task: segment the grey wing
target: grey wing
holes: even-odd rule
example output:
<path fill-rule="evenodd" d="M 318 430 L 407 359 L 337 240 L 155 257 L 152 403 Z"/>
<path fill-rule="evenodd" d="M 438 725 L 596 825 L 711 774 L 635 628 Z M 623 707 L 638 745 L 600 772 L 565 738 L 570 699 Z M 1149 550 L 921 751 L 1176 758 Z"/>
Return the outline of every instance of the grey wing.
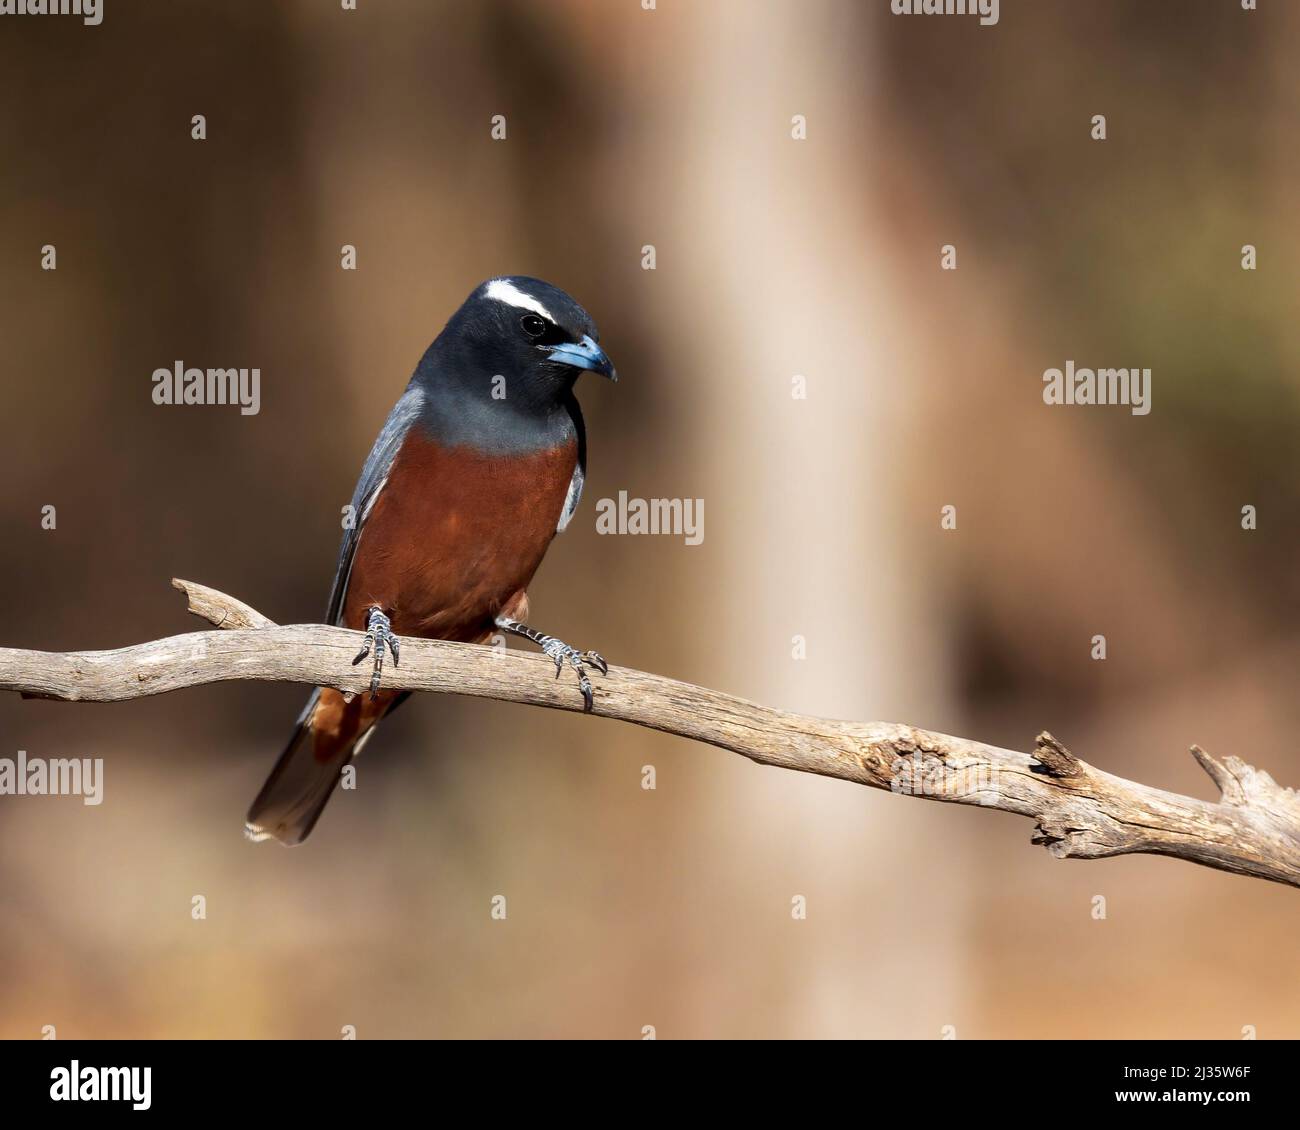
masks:
<path fill-rule="evenodd" d="M 408 386 L 388 416 L 365 462 L 351 501 L 352 525 L 344 531 L 326 616 L 326 623 L 339 624 L 356 549 L 366 521 L 377 497 L 384 485 L 397 453 L 410 427 L 419 416 L 423 405 L 423 393 L 413 384 Z"/>
<path fill-rule="evenodd" d="M 577 462 L 569 485 L 564 505 L 556 529 L 557 533 L 563 532 L 569 524 L 579 504 L 585 480 L 586 448 L 586 438 L 584 421 L 576 398 L 570 396 L 567 407 L 576 429 L 578 448 Z"/>
<path fill-rule="evenodd" d="M 579 504 L 585 479 L 585 468 L 581 458 L 574 470 L 568 489 L 565 502 L 557 527 L 557 533 L 562 532 L 567 528 Z"/>

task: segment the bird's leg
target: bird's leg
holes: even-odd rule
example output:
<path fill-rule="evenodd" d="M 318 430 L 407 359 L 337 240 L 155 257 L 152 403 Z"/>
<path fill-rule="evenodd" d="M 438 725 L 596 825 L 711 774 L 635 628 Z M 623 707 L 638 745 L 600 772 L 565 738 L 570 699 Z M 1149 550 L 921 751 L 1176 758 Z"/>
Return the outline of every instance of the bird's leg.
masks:
<path fill-rule="evenodd" d="M 391 648 L 394 667 L 400 666 L 400 642 L 397 636 L 392 633 L 390 619 L 378 606 L 369 608 L 365 641 L 360 651 L 353 661 L 354 666 L 359 664 L 370 654 L 373 646 L 374 655 L 370 691 L 372 698 L 377 694 L 380 683 L 386 646 Z"/>
<path fill-rule="evenodd" d="M 538 645 L 556 664 L 557 679 L 567 662 L 577 674 L 580 689 L 584 700 L 584 712 L 591 712 L 594 701 L 592 686 L 585 669 L 589 665 L 604 675 L 608 675 L 608 664 L 598 653 L 589 650 L 581 652 L 560 640 L 540 632 L 519 621 L 499 616 L 495 621 L 496 626 L 506 632 L 521 636 Z"/>

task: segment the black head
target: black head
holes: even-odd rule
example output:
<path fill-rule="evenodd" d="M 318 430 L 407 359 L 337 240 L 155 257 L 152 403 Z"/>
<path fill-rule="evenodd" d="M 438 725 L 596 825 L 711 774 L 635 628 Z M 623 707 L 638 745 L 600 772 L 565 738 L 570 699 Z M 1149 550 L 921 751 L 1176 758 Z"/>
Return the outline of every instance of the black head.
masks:
<path fill-rule="evenodd" d="M 589 314 L 569 294 L 541 280 L 518 275 L 491 279 L 476 288 L 450 320 L 431 351 L 439 354 L 440 369 L 451 363 L 463 378 L 483 387 L 496 374 L 506 378 L 509 399 L 541 407 L 560 403 L 569 393 L 582 371 L 593 371 L 616 381 L 614 366 L 598 344 L 598 332 Z"/>

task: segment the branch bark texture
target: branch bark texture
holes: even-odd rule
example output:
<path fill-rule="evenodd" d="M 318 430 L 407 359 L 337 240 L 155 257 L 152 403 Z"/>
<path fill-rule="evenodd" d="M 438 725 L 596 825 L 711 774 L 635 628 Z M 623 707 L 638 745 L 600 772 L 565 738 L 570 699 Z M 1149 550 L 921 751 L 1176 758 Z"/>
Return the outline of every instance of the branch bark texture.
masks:
<path fill-rule="evenodd" d="M 1056 857 L 1093 859 L 1132 853 L 1166 855 L 1226 871 L 1300 887 L 1300 796 L 1234 756 L 1218 760 L 1193 745 L 1192 754 L 1220 791 L 1217 803 L 1182 796 L 1111 775 L 1081 760 L 1047 732 L 1039 735 L 1033 752 L 1019 752 L 895 723 L 836 721 L 788 713 L 697 686 L 630 669 L 611 667 L 608 677 L 595 679 L 595 713 L 730 750 L 757 762 L 940 801 L 976 805 L 1017 814 L 1035 820 L 1034 840 Z M 35 697 L 75 701 L 121 701 L 229 680 L 289 681 L 364 693 L 369 666 L 352 667 L 362 634 L 324 625 L 278 626 L 250 607 L 213 589 L 178 579 L 172 583 L 189 597 L 189 610 L 226 631 L 199 631 L 115 650 L 59 653 L 0 648 L 0 688 Z M 389 689 L 444 692 L 578 711 L 583 702 L 571 680 L 555 680 L 551 660 L 518 650 L 404 638 L 400 667 L 385 667 L 384 684 Z"/>

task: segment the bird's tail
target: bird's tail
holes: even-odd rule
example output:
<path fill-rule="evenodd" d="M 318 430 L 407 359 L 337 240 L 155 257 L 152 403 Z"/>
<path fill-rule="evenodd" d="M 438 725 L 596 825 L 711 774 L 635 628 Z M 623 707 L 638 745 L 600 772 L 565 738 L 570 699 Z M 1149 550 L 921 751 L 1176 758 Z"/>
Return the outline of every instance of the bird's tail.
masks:
<path fill-rule="evenodd" d="M 257 842 L 272 837 L 289 846 L 301 843 L 313 829 L 345 768 L 358 752 L 381 718 L 407 695 L 382 691 L 378 696 L 358 695 L 348 702 L 342 693 L 332 689 L 315 689 L 299 719 L 293 735 L 249 811 L 246 820 L 246 835 Z"/>

